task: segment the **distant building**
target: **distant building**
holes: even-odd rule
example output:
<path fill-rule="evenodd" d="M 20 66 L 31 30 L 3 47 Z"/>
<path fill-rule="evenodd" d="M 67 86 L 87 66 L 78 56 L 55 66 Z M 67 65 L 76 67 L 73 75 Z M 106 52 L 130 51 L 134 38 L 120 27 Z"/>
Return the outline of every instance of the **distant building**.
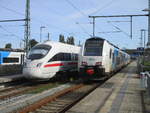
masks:
<path fill-rule="evenodd" d="M 24 52 L 24 50 L 22 49 L 18 49 L 6 48 L 0 48 L 0 51 L 7 51 L 20 52 Z"/>
<path fill-rule="evenodd" d="M 127 49 L 125 50 L 129 55 L 130 53 L 131 59 L 135 59 L 140 56 L 143 55 L 144 51 L 144 48 L 142 47 L 140 47 L 136 49 Z"/>

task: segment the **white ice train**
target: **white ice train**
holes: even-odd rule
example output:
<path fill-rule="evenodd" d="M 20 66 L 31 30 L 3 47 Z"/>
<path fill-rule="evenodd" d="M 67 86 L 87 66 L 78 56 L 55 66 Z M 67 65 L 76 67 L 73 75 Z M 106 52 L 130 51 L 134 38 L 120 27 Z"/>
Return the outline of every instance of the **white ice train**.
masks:
<path fill-rule="evenodd" d="M 81 50 L 80 55 L 79 53 L 78 70 L 79 71 L 81 75 L 85 75 L 85 73 L 87 73 L 86 75 L 92 75 L 96 77 L 99 77 L 109 75 L 114 72 L 120 69 L 124 66 L 128 64 L 130 61 L 130 56 L 126 53 L 117 47 L 106 40 L 102 38 L 97 37 L 94 37 L 87 39 Z M 93 74 L 96 73 L 98 74 Z"/>
<path fill-rule="evenodd" d="M 58 72 L 71 71 L 77 71 L 78 60 L 78 56 L 80 49 L 80 47 L 71 45 L 58 42 L 48 41 L 45 42 L 37 45 L 32 48 L 27 56 L 27 58 L 23 69 L 23 73 L 26 78 L 31 79 L 49 79 L 55 76 Z"/>

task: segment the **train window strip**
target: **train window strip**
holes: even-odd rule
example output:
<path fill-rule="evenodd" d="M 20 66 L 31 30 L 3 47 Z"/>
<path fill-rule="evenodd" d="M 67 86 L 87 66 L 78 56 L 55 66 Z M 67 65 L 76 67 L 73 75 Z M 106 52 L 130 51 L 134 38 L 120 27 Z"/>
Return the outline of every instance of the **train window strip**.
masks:
<path fill-rule="evenodd" d="M 51 58 L 48 62 L 55 61 L 77 61 L 78 59 L 78 54 L 70 53 L 59 53 L 57 54 Z"/>
<path fill-rule="evenodd" d="M 12 58 L 8 57 L 6 58 L 5 56 L 3 59 L 3 63 L 18 63 L 19 62 L 19 58 L 18 58 L 10 57 Z"/>

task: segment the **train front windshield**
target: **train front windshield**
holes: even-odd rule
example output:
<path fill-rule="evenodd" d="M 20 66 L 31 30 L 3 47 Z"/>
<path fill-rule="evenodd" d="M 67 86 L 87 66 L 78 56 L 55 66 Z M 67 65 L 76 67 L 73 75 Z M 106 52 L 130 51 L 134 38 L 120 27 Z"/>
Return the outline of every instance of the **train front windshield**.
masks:
<path fill-rule="evenodd" d="M 33 47 L 29 53 L 27 58 L 32 60 L 39 59 L 40 59 L 47 55 L 48 51 L 49 52 L 51 48 L 51 46 L 47 45 L 39 45 L 34 47 Z"/>
<path fill-rule="evenodd" d="M 85 44 L 84 52 L 84 56 L 102 56 L 103 44 L 104 41 L 102 40 L 87 40 Z"/>

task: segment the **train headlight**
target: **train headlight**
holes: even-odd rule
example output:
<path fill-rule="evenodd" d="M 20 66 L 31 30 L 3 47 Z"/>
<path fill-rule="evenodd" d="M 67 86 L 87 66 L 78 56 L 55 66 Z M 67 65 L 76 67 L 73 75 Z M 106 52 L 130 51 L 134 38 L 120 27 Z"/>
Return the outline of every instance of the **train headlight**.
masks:
<path fill-rule="evenodd" d="M 103 63 L 99 62 L 96 62 L 95 66 L 96 65 L 99 66 Z"/>
<path fill-rule="evenodd" d="M 35 66 L 37 67 L 41 67 L 42 63 L 39 63 Z"/>
<path fill-rule="evenodd" d="M 87 62 L 82 62 L 82 66 L 86 66 L 87 64 Z"/>

